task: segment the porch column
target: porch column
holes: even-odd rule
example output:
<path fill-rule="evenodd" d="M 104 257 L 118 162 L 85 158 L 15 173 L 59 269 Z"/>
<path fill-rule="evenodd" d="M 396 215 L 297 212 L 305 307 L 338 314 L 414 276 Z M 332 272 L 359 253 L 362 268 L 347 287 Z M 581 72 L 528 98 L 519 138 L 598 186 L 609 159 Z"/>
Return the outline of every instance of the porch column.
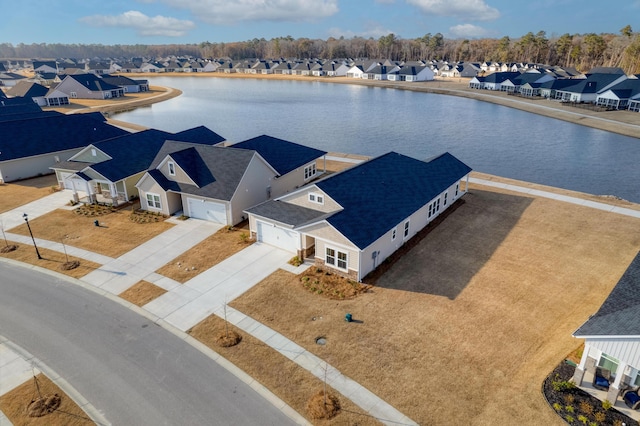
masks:
<path fill-rule="evenodd" d="M 112 198 L 112 202 L 113 206 L 115 206 L 119 203 L 118 202 L 117 196 L 118 197 L 117 189 L 115 184 L 111 182 L 109 182 L 110 193 Z"/>
<path fill-rule="evenodd" d="M 85 180 L 85 185 L 86 185 L 88 201 L 89 203 L 93 203 L 96 201 L 95 194 L 94 194 L 92 186 L 91 187 L 90 182 Z"/>
<path fill-rule="evenodd" d="M 581 386 L 583 378 L 585 373 L 587 362 L 589 351 L 589 347 L 585 343 L 585 348 L 584 348 L 580 363 L 576 368 L 573 375 L 572 380 L 577 386 Z M 592 362 L 595 363 L 595 360 L 592 359 Z"/>
<path fill-rule="evenodd" d="M 625 388 L 626 382 L 626 372 L 628 364 L 621 361 L 617 369 L 615 378 L 614 383 L 610 385 L 607 395 L 607 400 L 615 405 L 615 403 L 619 395 L 621 390 Z"/>

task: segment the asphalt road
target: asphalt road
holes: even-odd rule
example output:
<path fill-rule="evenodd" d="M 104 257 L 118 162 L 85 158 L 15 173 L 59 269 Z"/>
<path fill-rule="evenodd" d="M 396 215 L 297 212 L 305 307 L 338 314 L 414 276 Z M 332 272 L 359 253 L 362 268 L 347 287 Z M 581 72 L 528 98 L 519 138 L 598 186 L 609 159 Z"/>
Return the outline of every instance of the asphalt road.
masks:
<path fill-rule="evenodd" d="M 27 350 L 63 377 L 74 387 L 114 425 L 286 425 L 294 423 L 258 394 L 215 362 L 174 335 L 128 309 L 92 292 L 50 275 L 0 262 L 0 334 Z"/>

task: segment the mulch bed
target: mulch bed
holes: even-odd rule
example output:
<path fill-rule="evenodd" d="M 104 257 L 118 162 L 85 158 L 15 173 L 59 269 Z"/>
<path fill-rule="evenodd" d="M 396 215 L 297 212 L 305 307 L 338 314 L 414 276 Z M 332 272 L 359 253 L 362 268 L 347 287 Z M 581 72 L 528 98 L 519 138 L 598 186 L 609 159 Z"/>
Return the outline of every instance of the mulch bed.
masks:
<path fill-rule="evenodd" d="M 341 300 L 353 298 L 369 290 L 371 286 L 366 284 L 359 283 L 318 267 L 311 267 L 300 276 L 300 281 L 305 289 L 313 293 L 321 295 L 330 299 Z"/>
<path fill-rule="evenodd" d="M 552 409 L 569 425 L 609 425 L 622 426 L 623 423 L 627 426 L 638 426 L 638 422 L 625 415 L 614 408 L 604 409 L 601 401 L 582 390 L 576 387 L 572 389 L 558 391 L 554 390 L 553 382 L 564 381 L 570 381 L 575 370 L 574 366 L 563 362 L 555 368 L 543 383 L 542 390 L 544 395 Z"/>

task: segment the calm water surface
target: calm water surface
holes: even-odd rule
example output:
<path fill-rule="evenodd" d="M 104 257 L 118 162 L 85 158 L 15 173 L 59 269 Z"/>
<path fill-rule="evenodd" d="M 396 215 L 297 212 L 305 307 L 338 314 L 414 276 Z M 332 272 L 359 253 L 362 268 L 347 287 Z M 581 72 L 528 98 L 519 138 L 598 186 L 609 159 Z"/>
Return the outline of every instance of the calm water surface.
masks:
<path fill-rule="evenodd" d="M 265 134 L 329 151 L 347 152 L 375 156 L 392 150 L 423 160 L 448 150 L 475 170 L 496 175 L 595 194 L 614 195 L 640 203 L 638 184 L 640 180 L 640 140 L 484 102 L 451 96 L 378 88 L 316 82 L 188 77 L 159 77 L 150 79 L 150 84 L 177 88 L 183 91 L 182 96 L 158 104 L 115 115 L 117 119 L 172 132 L 204 125 L 231 141 L 240 141 Z"/>

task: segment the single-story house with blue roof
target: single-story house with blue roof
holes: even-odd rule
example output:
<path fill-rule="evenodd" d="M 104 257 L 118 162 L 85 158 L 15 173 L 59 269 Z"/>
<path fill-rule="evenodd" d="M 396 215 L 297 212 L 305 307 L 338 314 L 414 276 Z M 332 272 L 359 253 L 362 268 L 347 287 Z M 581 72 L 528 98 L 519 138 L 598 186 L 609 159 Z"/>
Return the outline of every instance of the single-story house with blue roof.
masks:
<path fill-rule="evenodd" d="M 608 371 L 609 378 L 604 382 L 600 384 L 600 389 L 608 388 L 607 399 L 614 405 L 623 403 L 617 399 L 621 392 L 630 387 L 637 388 L 640 383 L 640 254 L 638 253 L 598 311 L 594 314 L 574 332 L 572 336 L 586 340 L 581 360 L 575 371 L 573 380 L 578 386 L 582 386 L 584 380 L 593 381 L 597 366 Z"/>
<path fill-rule="evenodd" d="M 34 112 L 30 109 L 28 113 L 14 115 L 12 119 L 0 119 L 0 180 L 8 182 L 52 173 L 50 167 L 56 163 L 72 156 L 88 145 L 99 141 L 130 133 L 124 130 L 109 124 L 101 113 L 93 113 L 68 115 L 52 112 Z M 30 108 L 39 108 L 33 101 L 29 100 Z M 5 103 L 10 104 L 12 100 L 8 99 Z M 7 106 L 6 110 L 13 109 Z"/>
<path fill-rule="evenodd" d="M 294 190 L 313 179 L 319 174 L 316 163 L 327 152 L 264 135 L 229 146 L 210 146 L 181 144 L 171 141 L 165 143 L 148 170 L 136 185 L 140 193 L 142 209 L 171 215 L 180 211 L 188 217 L 230 225 L 238 224 L 247 218 L 246 209 L 270 199 Z"/>
<path fill-rule="evenodd" d="M 135 185 L 144 174 L 164 144 L 168 140 L 213 145 L 224 141 L 223 137 L 203 126 L 176 133 L 171 133 L 153 129 L 132 133 L 91 144 L 65 161 L 57 163 L 51 167 L 55 171 L 60 187 L 73 190 L 76 201 L 91 202 L 107 202 L 116 205 L 129 200 L 139 195 Z"/>
<path fill-rule="evenodd" d="M 470 167 L 447 152 L 429 161 L 423 161 L 391 152 L 312 183 L 289 194 L 247 209 L 252 236 L 259 241 L 277 246 L 303 258 L 313 258 L 316 264 L 358 281 L 362 279 L 408 240 L 426 226 L 467 192 Z"/>

